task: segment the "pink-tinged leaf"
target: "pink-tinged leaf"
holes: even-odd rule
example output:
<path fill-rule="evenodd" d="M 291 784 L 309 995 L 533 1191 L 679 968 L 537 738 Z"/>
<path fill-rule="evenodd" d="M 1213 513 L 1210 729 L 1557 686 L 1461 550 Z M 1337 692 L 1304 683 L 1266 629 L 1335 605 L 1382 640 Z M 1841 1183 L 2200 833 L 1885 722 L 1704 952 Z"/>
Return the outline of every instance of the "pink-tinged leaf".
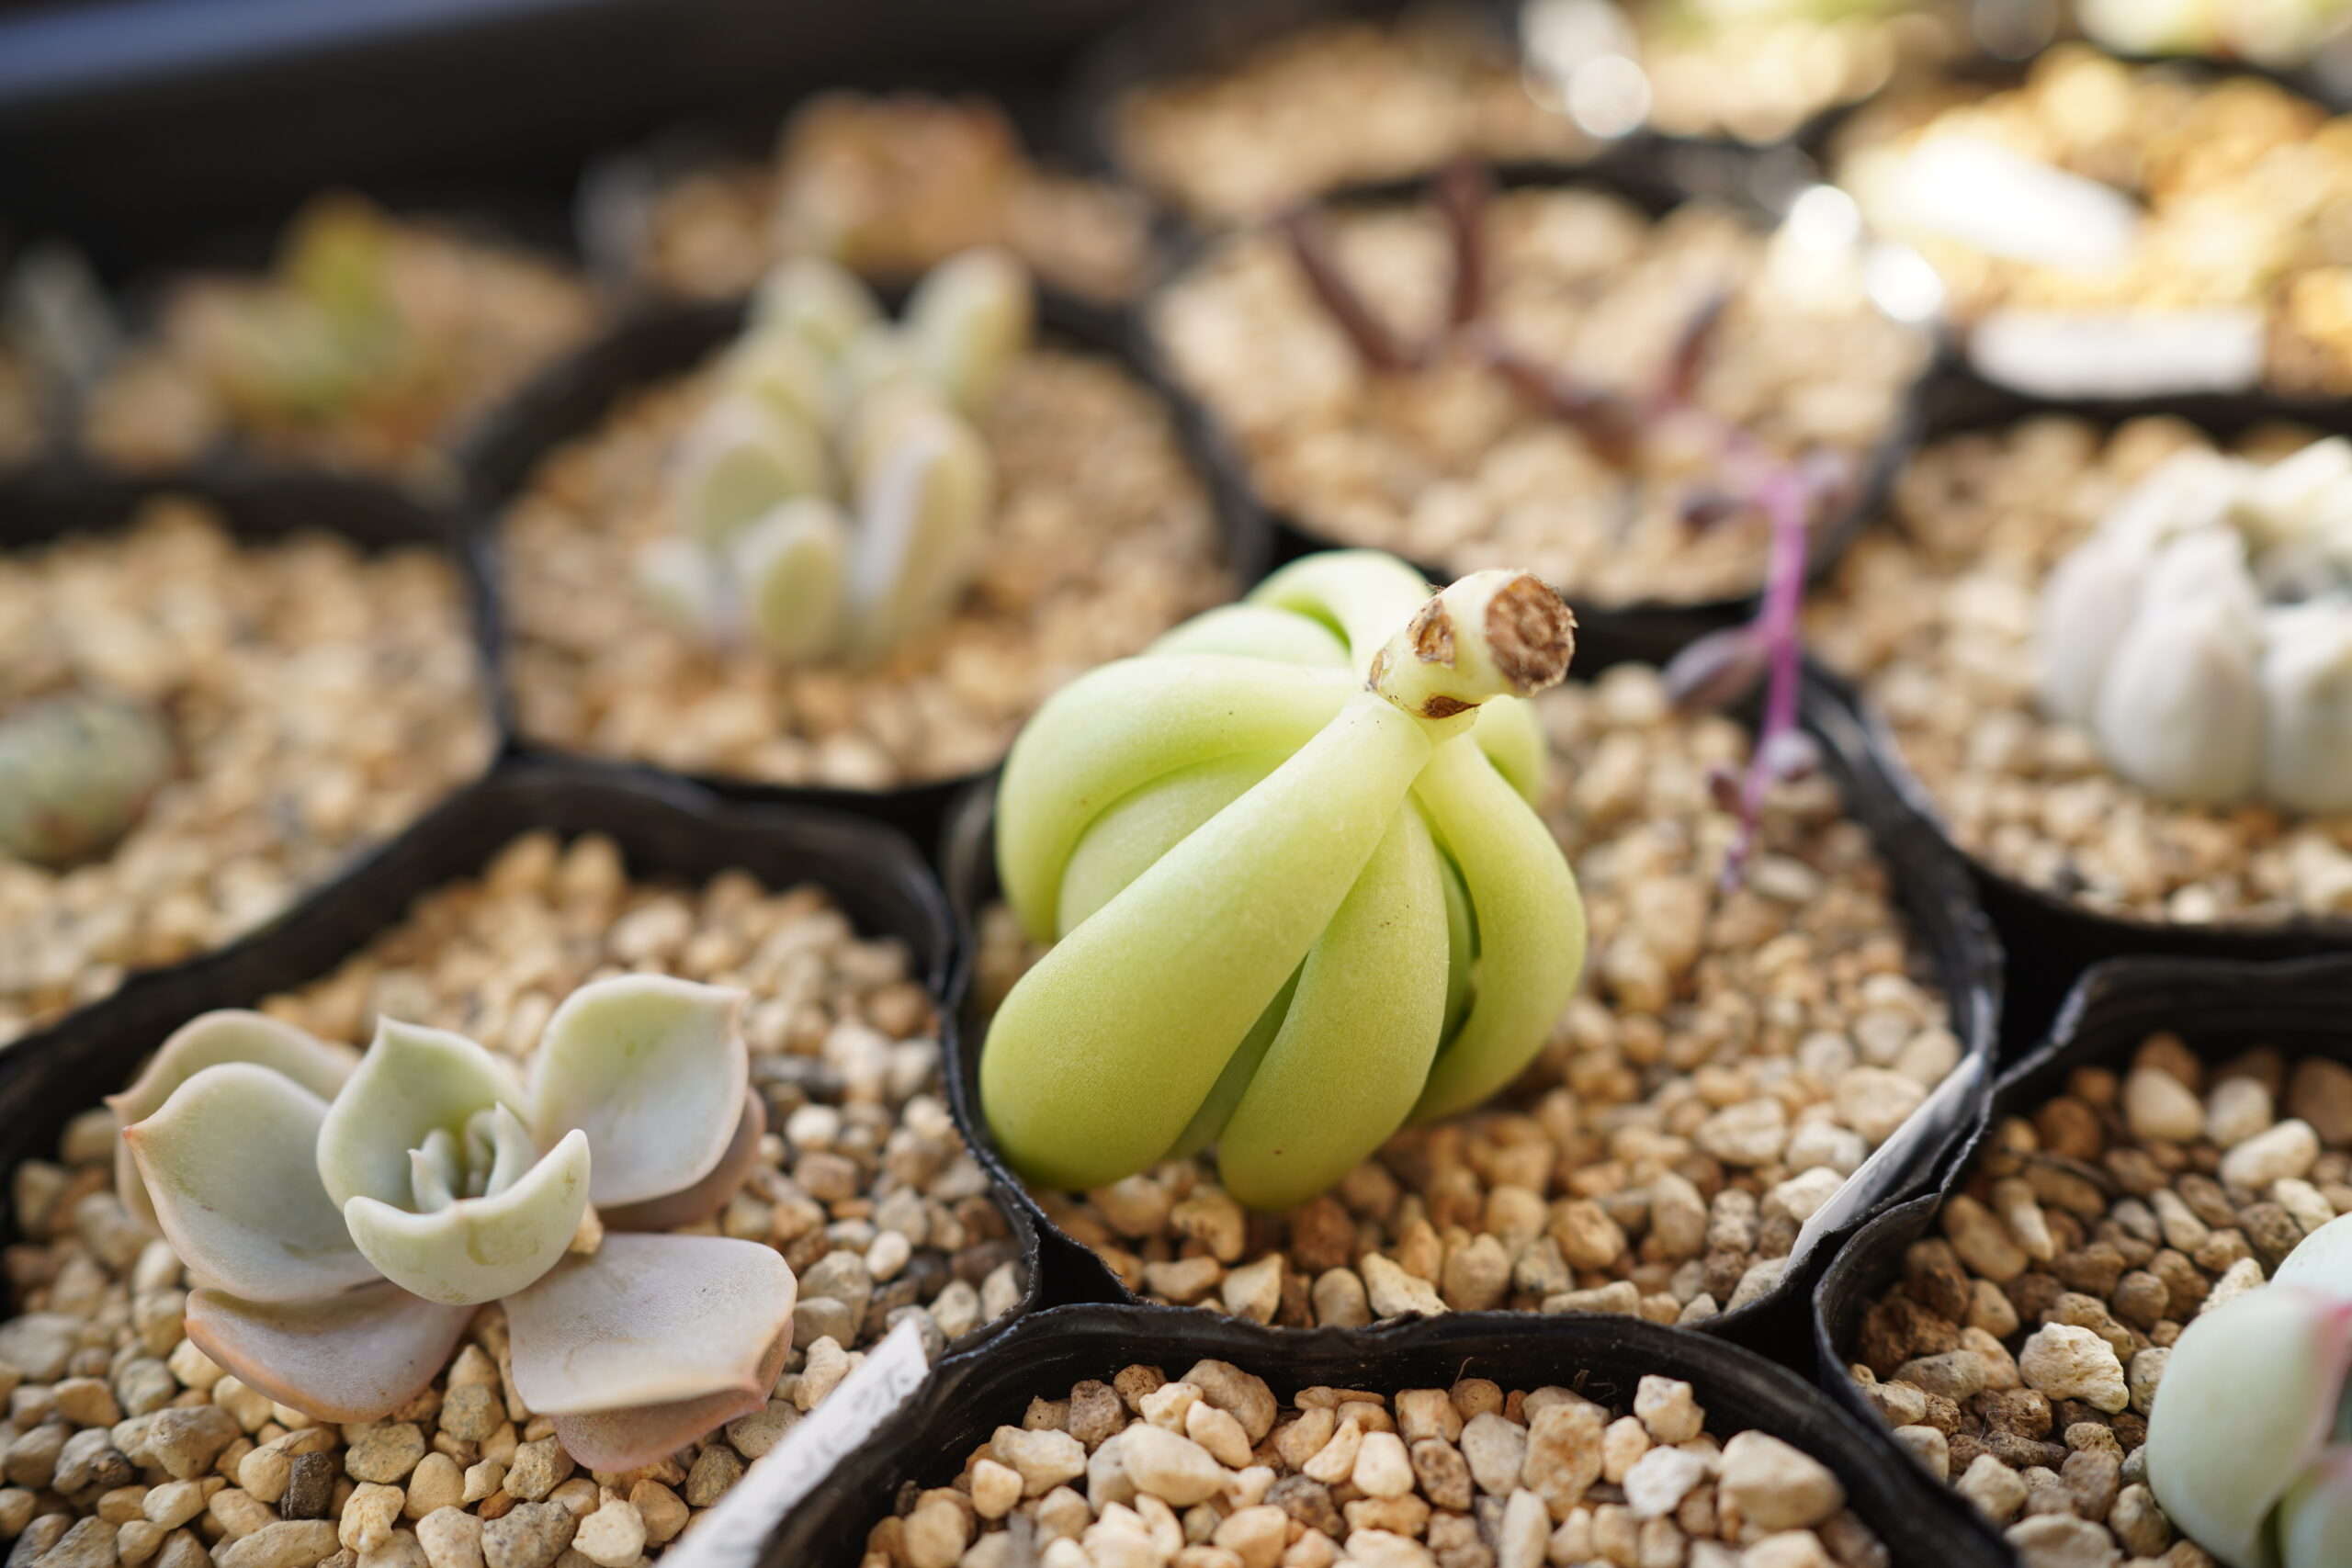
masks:
<path fill-rule="evenodd" d="M 600 1207 L 634 1204 L 692 1188 L 718 1166 L 738 1127 L 748 1082 L 748 1053 L 740 1031 L 744 993 L 658 976 L 628 974 L 577 988 L 557 1010 L 543 1032 L 531 1077 L 532 1130 L 542 1147 L 551 1147 L 571 1130 L 585 1132 L 594 1156 L 590 1201 Z"/>
<path fill-rule="evenodd" d="M 2282 1568 L 2339 1568 L 2352 1562 L 2352 1447 L 2330 1447 L 2288 1493 L 2279 1505 L 2278 1535 Z"/>
<path fill-rule="evenodd" d="M 445 1367 L 475 1309 L 430 1303 L 385 1281 L 320 1300 L 288 1303 L 255 1303 L 209 1288 L 191 1292 L 185 1319 L 188 1337 L 211 1359 L 267 1397 L 332 1424 L 377 1420 L 419 1394 Z"/>
<path fill-rule="evenodd" d="M 722 1237 L 608 1233 L 596 1254 L 568 1257 L 541 1280 L 506 1301 L 515 1389 L 531 1410 L 559 1416 L 689 1401 L 721 1393 L 766 1394 L 775 1379 L 760 1380 L 773 1341 L 789 1326 L 797 1284 L 780 1254 L 764 1245 Z"/>
<path fill-rule="evenodd" d="M 1686 713 L 1721 711 L 1746 697 L 1766 675 L 1770 660 L 1770 647 L 1753 626 L 1744 626 L 1710 633 L 1687 645 L 1666 665 L 1664 678 L 1669 697 L 1677 708 Z"/>
<path fill-rule="evenodd" d="M 378 1278 L 378 1271 L 357 1249 L 317 1175 L 315 1147 L 329 1108 L 325 1100 L 272 1068 L 232 1060 L 206 1067 L 180 1085 L 153 1114 L 126 1129 L 124 1137 L 164 1234 L 198 1280 L 255 1302 L 288 1303 L 326 1296 Z"/>
<path fill-rule="evenodd" d="M 653 1464 L 726 1423 L 765 1408 L 770 1390 L 782 1374 L 791 1348 L 789 1332 L 778 1335 L 755 1376 L 760 1387 L 751 1392 L 723 1392 L 688 1400 L 616 1410 L 554 1416 L 557 1439 L 575 1461 L 587 1469 L 610 1472 L 632 1470 Z"/>
<path fill-rule="evenodd" d="M 242 1061 L 274 1069 L 324 1100 L 332 1100 L 358 1061 L 358 1054 L 346 1045 L 323 1042 L 262 1012 L 223 1009 L 198 1016 L 171 1034 L 128 1089 L 106 1100 L 124 1128 L 151 1117 L 179 1086 L 207 1066 Z M 161 1233 L 153 1207 L 126 1144 L 117 1151 L 117 1186 L 125 1206 L 143 1224 Z"/>
<path fill-rule="evenodd" d="M 639 1203 L 599 1211 L 599 1218 L 608 1231 L 667 1231 L 695 1224 L 718 1213 L 738 1191 L 758 1161 L 759 1145 L 767 1125 L 763 1103 L 757 1092 L 747 1089 L 735 1133 L 713 1171 L 689 1188 Z"/>
<path fill-rule="evenodd" d="M 2173 1347 L 2151 1416 L 2146 1452 L 2148 1483 L 2166 1515 L 2188 1536 L 2226 1562 L 2260 1562 L 2265 1529 L 2274 1506 L 2319 1453 L 2333 1426 L 2352 1348 L 2352 1303 L 2302 1286 L 2270 1284 L 2233 1299 L 2192 1322 Z"/>

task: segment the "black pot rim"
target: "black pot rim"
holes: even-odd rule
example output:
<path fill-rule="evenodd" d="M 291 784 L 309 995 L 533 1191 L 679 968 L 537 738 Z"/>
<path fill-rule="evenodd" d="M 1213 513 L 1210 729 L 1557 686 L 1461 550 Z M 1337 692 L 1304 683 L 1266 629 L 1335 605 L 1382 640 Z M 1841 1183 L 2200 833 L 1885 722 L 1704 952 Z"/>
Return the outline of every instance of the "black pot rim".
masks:
<path fill-rule="evenodd" d="M 2073 986 L 2047 1040 L 2001 1074 L 1976 1134 L 1944 1164 L 1933 1189 L 1880 1214 L 1857 1233 L 1822 1273 L 1811 1294 L 1810 1314 L 1816 1378 L 1827 1394 L 1893 1452 L 1882 1421 L 1851 1382 L 1840 1348 L 1899 1269 L 1901 1250 L 1923 1234 L 1962 1179 L 1998 1119 L 2044 1097 L 2067 1071 L 2127 1058 L 2149 1032 L 2161 1028 L 2180 1032 L 2192 1048 L 2219 1053 L 2272 1038 L 2279 1024 L 2272 1015 L 2246 1016 L 2249 996 L 2267 1002 L 2346 1058 L 2352 1058 L 2352 1036 L 2341 1032 L 2342 998 L 2352 994 L 2352 953 L 2267 961 L 2143 954 L 2109 960 L 2089 967 Z M 1998 1538 L 1989 1524 L 1969 1508 L 1969 1527 L 1988 1538 Z"/>
<path fill-rule="evenodd" d="M 1729 205 L 1757 226 L 1777 220 L 1777 209 L 1758 186 L 1771 180 L 1771 163 L 1693 144 L 1635 141 L 1580 165 L 1504 165 L 1495 172 L 1498 190 L 1591 189 L 1626 200 L 1656 219 L 1692 201 Z M 1259 494 L 1238 439 L 1204 399 L 1184 385 L 1155 325 L 1164 301 L 1212 252 L 1242 231 L 1231 230 L 1190 237 L 1172 245 L 1156 283 L 1141 296 L 1134 310 L 1136 351 L 1149 362 L 1152 377 L 1198 421 L 1207 454 L 1235 490 L 1268 518 L 1283 559 L 1317 550 L 1357 547 L 1334 539 L 1299 518 L 1277 510 Z M 1808 578 L 1817 581 L 1830 571 L 1885 501 L 1927 427 L 1931 393 L 1948 368 L 1949 353 L 1938 336 L 1928 334 L 1924 361 L 1904 389 L 1882 435 L 1866 448 L 1853 497 L 1835 516 L 1810 529 Z M 1650 599 L 1611 603 L 1567 592 L 1584 632 L 1645 657 L 1664 658 L 1700 635 L 1752 616 L 1762 592 L 1744 595 L 1686 601 Z M 1331 192 L 1316 204 L 1326 210 L 1422 200 L 1425 180 L 1358 183 Z M 1435 562 L 1412 561 L 1431 581 L 1448 581 L 1455 575 Z M 1709 171 L 1704 189 L 1693 173 Z"/>
<path fill-rule="evenodd" d="M 1962 1057 L 1886 1148 L 1900 1148 L 1869 1190 L 1833 1209 L 1791 1255 L 1783 1280 L 1753 1303 L 1691 1326 L 1702 1334 L 1758 1345 L 1774 1338 L 1778 1321 L 1809 1295 L 1809 1282 L 1872 1217 L 1915 1192 L 1981 1133 L 1987 1112 L 1997 1053 L 2007 958 L 1992 924 L 1977 903 L 1963 867 L 1887 784 L 1837 688 L 1808 665 L 1802 709 L 1804 727 L 1819 739 L 1845 795 L 1849 818 L 1860 821 L 1894 879 L 1908 937 L 1934 964 Z M 1211 1308 L 1159 1306 L 1129 1291 L 1092 1252 L 1057 1227 L 997 1150 L 978 1101 L 978 1061 L 987 1025 L 970 1013 L 970 982 L 979 950 L 978 913 L 995 886 L 990 843 L 995 779 L 992 773 L 965 790 L 949 811 L 939 856 L 944 887 L 962 932 L 963 959 L 956 992 L 966 1016 L 946 1076 L 950 1108 L 976 1156 L 1028 1213 L 1042 1237 L 1065 1257 L 1057 1302 L 1107 1299 L 1146 1313 L 1223 1319 Z M 1577 1314 L 1448 1312 L 1440 1321 L 1478 1323 L 1539 1335 Z M 1380 1332 L 1272 1327 L 1267 1333 L 1296 1337 Z"/>
<path fill-rule="evenodd" d="M 1027 1316 L 986 1348 L 942 1360 L 928 1382 L 839 1462 L 827 1482 L 770 1537 L 762 1563 L 808 1568 L 857 1562 L 868 1527 L 888 1514 L 900 1484 L 919 1478 L 944 1485 L 964 1461 L 966 1436 L 985 1436 L 987 1416 L 1017 1424 L 1021 1391 L 1051 1396 L 1069 1385 L 1015 1381 L 1108 1374 L 1125 1363 L 1160 1364 L 1172 1375 L 1193 1359 L 1223 1359 L 1270 1381 L 1286 1404 L 1301 1384 L 1371 1387 L 1385 1394 L 1468 1375 L 1497 1376 L 1510 1387 L 1584 1382 L 1597 1370 L 1629 1394 L 1640 1375 L 1666 1375 L 1690 1382 L 1723 1435 L 1755 1428 L 1783 1438 L 1838 1472 L 1851 1506 L 1911 1564 L 1991 1567 L 2009 1562 L 1973 1539 L 1948 1552 L 1942 1521 L 1962 1505 L 1933 1494 L 1925 1477 L 1795 1373 L 1724 1340 L 1679 1333 L 1633 1318 L 1562 1318 L 1555 1332 L 1531 1337 L 1488 1314 L 1400 1321 L 1365 1331 L 1283 1331 L 1201 1314 L 1179 1320 L 1134 1305 L 1058 1305 Z"/>
<path fill-rule="evenodd" d="M 650 298 L 622 314 L 605 333 L 544 369 L 478 425 L 457 456 L 463 479 L 459 525 L 486 581 L 504 581 L 500 534 L 505 512 L 546 461 L 567 444 L 593 434 L 631 392 L 687 372 L 740 328 L 750 301 L 741 297 L 721 301 Z M 1263 519 L 1227 492 L 1184 404 L 1140 354 L 1123 320 L 1101 307 L 1039 285 L 1039 323 L 1046 336 L 1113 359 L 1160 400 L 1211 505 L 1236 591 L 1244 591 L 1266 572 L 1271 547 Z M 952 795 L 994 768 L 876 789 L 779 784 L 735 775 L 673 772 L 639 760 L 594 753 L 531 739 L 522 729 L 503 657 L 498 698 L 509 755 L 651 768 L 729 798 L 800 803 L 867 813 L 929 840 Z"/>

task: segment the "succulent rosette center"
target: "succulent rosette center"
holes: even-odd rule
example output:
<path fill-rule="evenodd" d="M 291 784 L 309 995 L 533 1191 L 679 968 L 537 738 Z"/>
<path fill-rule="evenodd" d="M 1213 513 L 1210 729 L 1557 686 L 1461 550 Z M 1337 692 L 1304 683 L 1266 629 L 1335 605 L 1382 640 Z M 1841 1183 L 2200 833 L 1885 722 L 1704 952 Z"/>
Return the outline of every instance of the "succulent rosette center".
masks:
<path fill-rule="evenodd" d="M 275 1399 L 331 1421 L 373 1420 L 413 1397 L 439 1371 L 479 1305 L 502 1301 L 510 1325 L 514 1388 L 534 1411 L 551 1416 L 574 1459 L 608 1470 L 651 1461 L 728 1418 L 762 1407 L 787 1353 L 796 1281 L 779 1255 L 763 1245 L 712 1236 L 604 1234 L 695 1224 L 723 1206 L 748 1171 L 765 1124 L 739 1028 L 741 994 L 658 976 L 628 976 L 585 986 L 555 1010 L 524 1083 L 495 1055 L 460 1034 L 385 1020 L 362 1057 L 254 1012 L 216 1011 L 182 1028 L 114 1107 L 127 1127 L 119 1179 L 127 1205 L 167 1237 L 198 1284 L 187 1306 L 187 1334 L 208 1355 Z"/>

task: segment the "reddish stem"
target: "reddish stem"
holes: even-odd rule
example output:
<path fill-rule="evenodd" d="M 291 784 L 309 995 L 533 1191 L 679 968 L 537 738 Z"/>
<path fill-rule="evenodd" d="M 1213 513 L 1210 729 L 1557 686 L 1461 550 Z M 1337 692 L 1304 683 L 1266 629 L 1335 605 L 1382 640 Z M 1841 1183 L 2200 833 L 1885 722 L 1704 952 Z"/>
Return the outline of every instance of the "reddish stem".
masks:
<path fill-rule="evenodd" d="M 1523 396 L 1555 417 L 1577 429 L 1606 462 L 1620 469 L 1631 465 L 1641 431 L 1637 408 L 1617 393 L 1582 382 L 1564 372 L 1525 355 L 1491 334 L 1480 333 L 1471 339 L 1475 351 Z"/>
<path fill-rule="evenodd" d="M 1470 324 L 1482 314 L 1487 301 L 1487 281 L 1486 219 L 1494 186 L 1483 166 L 1467 158 L 1449 164 L 1435 181 L 1434 195 L 1449 231 L 1453 266 L 1450 322 L 1455 330 Z"/>
<path fill-rule="evenodd" d="M 1405 349 L 1343 274 L 1331 253 L 1329 236 L 1318 215 L 1302 209 L 1288 215 L 1282 223 L 1297 265 L 1314 296 L 1351 342 L 1361 358 L 1373 369 L 1395 373 L 1415 368 L 1420 357 Z"/>

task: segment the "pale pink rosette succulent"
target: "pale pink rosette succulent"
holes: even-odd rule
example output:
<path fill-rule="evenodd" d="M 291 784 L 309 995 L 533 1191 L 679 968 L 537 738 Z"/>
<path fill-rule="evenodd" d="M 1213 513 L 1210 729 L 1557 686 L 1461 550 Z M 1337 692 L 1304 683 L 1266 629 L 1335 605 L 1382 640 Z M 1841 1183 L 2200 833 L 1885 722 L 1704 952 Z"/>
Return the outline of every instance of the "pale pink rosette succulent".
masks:
<path fill-rule="evenodd" d="M 710 1235 L 645 1235 L 708 1219 L 742 1183 L 765 1127 L 740 1029 L 742 993 L 655 976 L 624 976 L 581 987 L 550 1017 L 525 1086 L 489 1051 L 459 1034 L 384 1020 L 364 1056 L 254 1011 L 209 1012 L 175 1032 L 131 1088 L 110 1101 L 126 1128 L 118 1179 L 126 1205 L 167 1238 L 193 1277 L 186 1329 L 198 1347 L 253 1388 L 326 1422 L 381 1418 L 431 1384 L 482 1303 L 503 1301 L 510 1330 L 514 1390 L 584 1466 L 612 1472 L 642 1466 L 765 1403 L 788 1353 L 797 1281 L 782 1257 L 766 1245 Z"/>
<path fill-rule="evenodd" d="M 2278 1266 L 2270 1281 L 2197 1316 L 2172 1348 L 2151 1415 L 2146 1457 L 2149 1485 L 2172 1522 L 2198 1544 L 2233 1568 L 2342 1568 L 2352 1560 L 2352 1215 L 2316 1229 Z"/>

